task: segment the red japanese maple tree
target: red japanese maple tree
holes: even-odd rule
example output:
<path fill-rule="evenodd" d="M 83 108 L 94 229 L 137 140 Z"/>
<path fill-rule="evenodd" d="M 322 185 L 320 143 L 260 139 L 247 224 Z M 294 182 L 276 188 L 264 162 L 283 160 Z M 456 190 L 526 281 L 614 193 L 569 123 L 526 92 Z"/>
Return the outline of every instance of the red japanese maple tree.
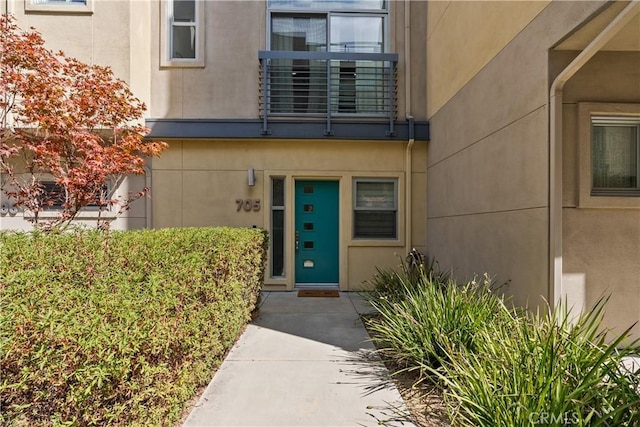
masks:
<path fill-rule="evenodd" d="M 149 189 L 144 187 L 139 192 L 117 197 L 104 188 L 115 189 L 126 175 L 144 174 L 144 167 L 147 157 L 159 155 L 167 146 L 164 142 L 148 140 L 143 137 L 148 131 L 140 122 L 146 107 L 130 90 L 123 80 L 116 78 L 109 67 L 89 65 L 46 48 L 42 36 L 32 28 L 27 31 L 20 29 L 12 17 L 4 15 L 0 17 L 0 188 L 12 201 L 14 205 L 27 211 L 25 217 L 39 227 L 67 226 L 85 206 L 91 205 L 121 213 L 129 208 L 131 202 L 146 195 Z M 56 215 L 43 220 L 40 213 L 55 204 L 59 209 Z M 55 182 L 55 191 L 43 184 L 44 179 Z M 106 220 L 98 216 L 99 226 L 109 225 Z"/>

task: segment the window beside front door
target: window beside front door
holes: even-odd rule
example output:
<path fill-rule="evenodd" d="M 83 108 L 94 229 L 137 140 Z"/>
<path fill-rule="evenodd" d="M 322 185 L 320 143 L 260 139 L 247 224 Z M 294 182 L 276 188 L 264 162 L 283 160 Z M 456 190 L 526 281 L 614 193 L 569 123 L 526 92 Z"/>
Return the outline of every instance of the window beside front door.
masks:
<path fill-rule="evenodd" d="M 271 177 L 271 230 L 270 234 L 271 238 L 271 277 L 285 277 L 285 264 L 284 260 L 285 244 L 285 234 L 284 230 L 285 226 L 285 178 L 281 177 Z"/>
<path fill-rule="evenodd" d="M 592 118 L 591 143 L 591 173 L 592 183 L 591 196 L 640 196 L 640 118 L 622 117 L 597 116 Z"/>
<path fill-rule="evenodd" d="M 354 193 L 353 207 L 354 211 L 353 222 L 354 238 L 375 239 L 397 239 L 397 207 L 398 203 L 397 180 L 393 179 L 361 179 L 354 179 Z"/>

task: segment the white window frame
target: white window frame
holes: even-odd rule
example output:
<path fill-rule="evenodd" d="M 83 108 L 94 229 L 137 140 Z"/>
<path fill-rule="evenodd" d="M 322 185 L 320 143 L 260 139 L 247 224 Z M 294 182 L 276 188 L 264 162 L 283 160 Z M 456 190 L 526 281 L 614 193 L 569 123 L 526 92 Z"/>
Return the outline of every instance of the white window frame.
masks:
<path fill-rule="evenodd" d="M 388 241 L 398 241 L 400 236 L 399 209 L 399 195 L 398 188 L 399 184 L 397 178 L 368 178 L 353 178 L 352 197 L 352 211 L 353 225 L 352 238 L 355 240 L 365 240 L 369 241 L 373 240 Z M 395 237 L 364 236 L 356 236 L 356 211 L 371 211 L 394 212 L 395 216 Z M 394 187 L 394 193 L 393 200 L 394 204 L 393 208 L 383 208 L 361 207 L 357 207 L 357 188 L 359 182 L 393 183 Z"/>
<path fill-rule="evenodd" d="M 25 0 L 25 12 L 41 12 L 79 14 L 91 14 L 94 10 L 94 0 L 86 0 L 83 2 L 73 2 L 69 0 Z"/>
<path fill-rule="evenodd" d="M 635 191 L 624 189 L 618 190 L 614 189 L 601 191 L 593 191 L 592 160 L 592 131 L 594 123 L 603 123 L 607 121 L 623 123 L 636 122 L 640 123 L 640 104 L 604 103 L 578 103 L 578 207 L 583 208 L 640 208 L 640 199 Z"/>
<path fill-rule="evenodd" d="M 173 5 L 173 0 L 162 0 L 161 5 L 160 28 L 160 67 L 166 67 L 201 68 L 205 67 L 205 1 L 201 0 L 195 0 L 195 23 L 184 23 L 184 25 L 195 26 L 195 30 L 196 34 L 195 39 L 195 45 L 196 58 L 172 58 L 172 39 L 174 22 L 172 17 Z"/>

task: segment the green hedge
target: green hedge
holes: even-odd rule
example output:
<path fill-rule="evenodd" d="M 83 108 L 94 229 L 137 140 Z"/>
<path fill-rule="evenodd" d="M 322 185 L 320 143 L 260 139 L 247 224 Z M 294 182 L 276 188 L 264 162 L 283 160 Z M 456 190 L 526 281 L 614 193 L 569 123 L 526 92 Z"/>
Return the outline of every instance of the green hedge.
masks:
<path fill-rule="evenodd" d="M 37 425 L 171 425 L 180 417 L 186 401 L 192 398 L 197 388 L 208 381 L 255 308 L 262 283 L 268 237 L 262 229 L 185 228 L 119 232 L 76 231 L 72 233 L 0 233 L 0 424 Z"/>

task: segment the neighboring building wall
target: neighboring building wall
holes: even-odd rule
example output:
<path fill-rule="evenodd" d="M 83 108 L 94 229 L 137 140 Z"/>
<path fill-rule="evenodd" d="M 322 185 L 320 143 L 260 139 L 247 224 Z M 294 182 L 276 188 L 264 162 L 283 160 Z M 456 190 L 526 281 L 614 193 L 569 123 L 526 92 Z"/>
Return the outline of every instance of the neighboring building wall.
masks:
<path fill-rule="evenodd" d="M 514 302 L 534 307 L 550 296 L 549 266 L 549 136 L 547 103 L 549 94 L 548 50 L 600 8 L 604 2 L 552 2 L 548 4 L 536 2 L 456 2 L 449 4 L 431 3 L 429 35 L 428 99 L 431 139 L 428 150 L 427 244 L 430 256 L 435 257 L 443 268 L 452 269 L 455 277 L 466 278 L 486 272 L 494 276 L 498 285 L 510 280 L 503 290 L 514 297 Z"/>
<path fill-rule="evenodd" d="M 563 296 L 580 307 L 590 307 L 602 296 L 611 295 L 605 319 L 607 326 L 620 332 L 640 320 L 640 197 L 590 197 L 590 112 L 609 112 L 634 113 L 640 117 L 640 52 L 630 52 L 600 52 L 583 67 L 565 85 L 563 99 L 563 270 Z M 640 336 L 640 324 L 636 324 L 634 331 L 636 337 Z M 564 56 L 573 54 L 570 52 L 557 53 Z"/>

